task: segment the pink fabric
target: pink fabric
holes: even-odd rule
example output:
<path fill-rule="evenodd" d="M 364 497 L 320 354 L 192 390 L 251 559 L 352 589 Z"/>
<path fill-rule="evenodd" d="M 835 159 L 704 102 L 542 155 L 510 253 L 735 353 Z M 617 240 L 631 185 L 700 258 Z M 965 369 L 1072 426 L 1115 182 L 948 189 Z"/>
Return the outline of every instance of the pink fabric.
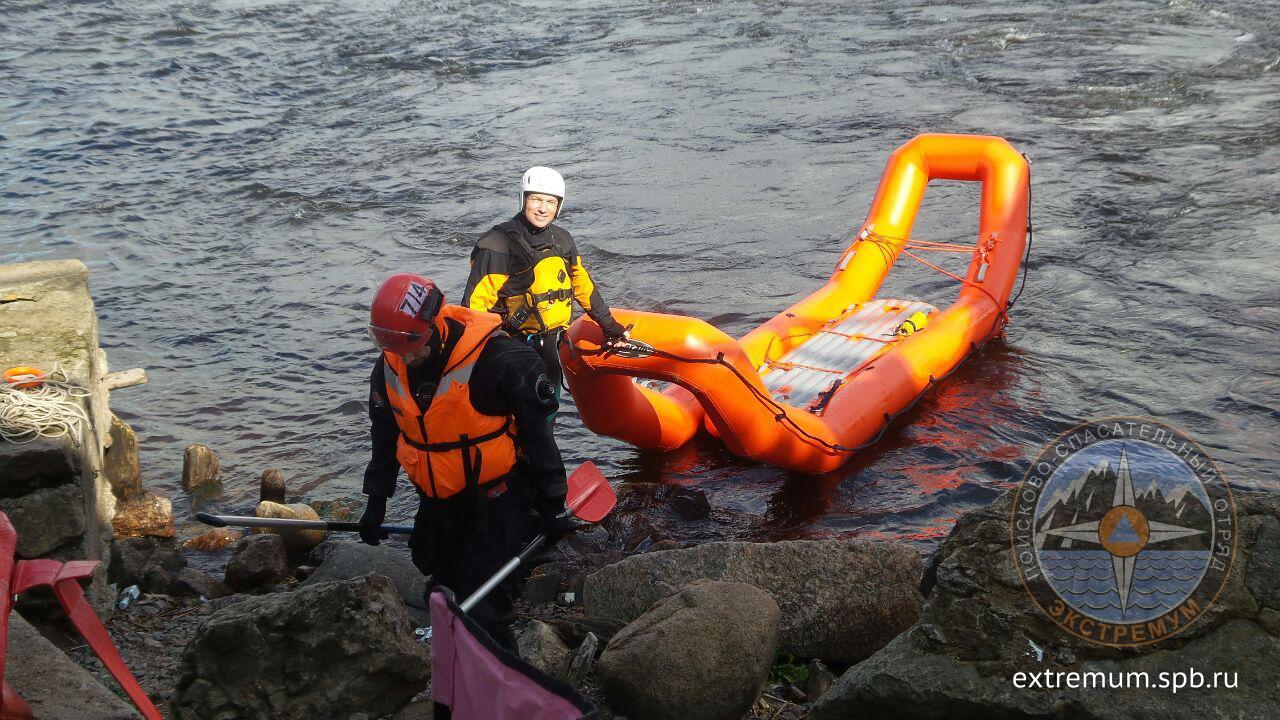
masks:
<path fill-rule="evenodd" d="M 476 636 L 485 632 L 476 625 L 465 621 L 456 606 L 447 601 L 443 592 L 432 592 L 430 604 L 432 631 L 431 649 L 432 667 L 432 700 L 451 707 L 453 720 L 576 720 L 592 709 L 571 688 L 551 678 L 499 648 L 485 635 L 483 641 Z"/>

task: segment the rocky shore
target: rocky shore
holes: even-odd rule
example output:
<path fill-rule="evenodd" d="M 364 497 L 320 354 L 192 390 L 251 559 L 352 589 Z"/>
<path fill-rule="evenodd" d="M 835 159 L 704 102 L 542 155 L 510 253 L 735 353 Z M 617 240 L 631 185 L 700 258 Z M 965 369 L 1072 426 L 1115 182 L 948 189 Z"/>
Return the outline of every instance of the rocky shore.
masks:
<path fill-rule="evenodd" d="M 1001 718 L 1269 717 L 1280 701 L 1280 495 L 1237 495 L 1238 533 L 1234 563 L 1224 589 L 1189 629 L 1163 643 L 1125 648 L 1095 645 L 1063 631 L 1030 599 L 1009 551 L 1012 492 L 960 518 L 942 545 L 926 558 L 909 545 L 855 539 L 682 545 L 656 531 L 652 512 L 696 521 L 710 508 L 698 488 L 621 488 L 618 509 L 600 525 L 572 534 L 529 567 L 519 618 L 520 654 L 534 666 L 579 688 L 605 718 L 697 720 L 978 717 Z M 422 578 L 400 540 L 370 548 L 351 535 L 211 529 L 196 535 L 176 532 L 168 497 L 141 486 L 134 434 L 106 406 L 108 373 L 96 336 L 83 268 L 79 263 L 32 264 L 0 290 L 25 300 L 0 304 L 7 322 L 21 321 L 19 302 L 75 308 L 80 330 L 32 340 L 57 346 L 40 352 L 0 337 L 0 361 L 60 362 L 90 392 L 82 401 L 92 419 L 81 435 L 0 447 L 0 507 L 19 527 L 19 558 L 96 559 L 103 563 L 86 590 L 144 691 L 172 718 L 311 718 L 408 720 L 431 717 L 429 648 L 421 628 L 429 622 Z M 6 678 L 43 718 L 137 718 L 97 658 L 58 619 L 56 604 L 38 596 L 24 599 L 12 619 Z M 1183 692 L 1014 687 L 1018 673 L 1161 673 L 1189 669 L 1237 671 L 1236 686 Z M 289 493 L 287 477 L 266 469 L 255 514 L 261 517 L 352 520 L 363 505 L 361 497 L 314 503 Z M 217 504 L 222 476 L 214 449 L 194 444 L 186 449 L 182 487 L 195 501 Z"/>

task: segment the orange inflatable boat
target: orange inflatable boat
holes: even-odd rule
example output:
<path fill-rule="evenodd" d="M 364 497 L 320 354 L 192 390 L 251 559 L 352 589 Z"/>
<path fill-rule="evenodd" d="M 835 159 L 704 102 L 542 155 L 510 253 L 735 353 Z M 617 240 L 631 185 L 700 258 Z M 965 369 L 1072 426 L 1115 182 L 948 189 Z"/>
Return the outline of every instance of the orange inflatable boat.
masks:
<path fill-rule="evenodd" d="M 603 347 L 600 328 L 584 316 L 572 325 L 560 350 L 567 381 L 585 426 L 647 449 L 670 450 L 684 444 L 703 426 L 739 456 L 797 471 L 817 474 L 835 469 L 879 435 L 889 422 L 980 345 L 1002 331 L 1012 290 L 1029 243 L 1029 168 L 1026 160 L 1004 138 L 926 133 L 904 144 L 890 157 L 864 226 L 841 256 L 828 283 L 737 341 L 700 319 L 619 309 L 613 313 L 637 341 L 619 350 Z M 928 181 L 937 179 L 974 181 L 982 183 L 978 238 L 972 246 L 909 239 Z M 904 254 L 954 278 L 960 287 L 958 299 L 943 310 L 916 300 L 877 298 L 878 289 L 896 260 Z M 926 251 L 965 252 L 972 255 L 964 276 L 945 271 L 922 257 Z M 672 383 L 661 392 L 637 382 L 639 377 Z"/>

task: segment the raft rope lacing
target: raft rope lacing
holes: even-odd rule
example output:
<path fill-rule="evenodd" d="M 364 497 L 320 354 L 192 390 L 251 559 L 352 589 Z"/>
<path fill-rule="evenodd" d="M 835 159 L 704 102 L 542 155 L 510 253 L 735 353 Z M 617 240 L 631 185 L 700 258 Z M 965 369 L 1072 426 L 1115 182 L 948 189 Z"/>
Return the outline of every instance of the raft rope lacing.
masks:
<path fill-rule="evenodd" d="M 90 422 L 88 415 L 75 399 L 91 396 L 91 391 L 71 382 L 61 363 L 55 363 L 50 373 L 32 378 L 41 381 L 40 386 L 22 388 L 15 384 L 0 382 L 0 439 L 16 444 L 29 443 L 40 437 L 58 437 L 68 434 L 77 443 L 83 427 Z"/>
<path fill-rule="evenodd" d="M 909 252 L 908 248 L 925 251 L 973 253 L 976 246 L 905 238 L 892 238 L 868 232 L 868 238 L 875 236 L 874 243 L 885 250 L 885 242 L 901 241 L 904 254 L 962 283 L 976 287 L 988 295 L 999 309 L 1001 321 L 994 332 L 981 342 L 970 344 L 970 348 L 951 370 L 939 378 L 931 376 L 925 387 L 904 407 L 896 413 L 885 413 L 883 423 L 873 437 L 855 446 L 847 446 L 827 441 L 807 431 L 788 415 L 786 408 L 758 388 L 720 353 L 714 358 L 689 358 L 655 348 L 651 349 L 651 354 L 680 362 L 695 364 L 719 364 L 729 369 L 752 395 L 773 413 L 774 419 L 805 441 L 818 446 L 832 453 L 852 453 L 866 448 L 878 442 L 896 419 L 909 412 L 930 389 L 955 373 L 973 353 L 985 346 L 986 342 L 1000 333 L 1009 320 L 1007 311 L 1020 296 L 1025 286 L 1028 261 L 1030 257 L 1033 232 L 1031 209 L 1031 185 L 1030 160 L 1023 154 L 1028 166 L 1027 185 L 1027 239 L 1025 255 L 1021 268 L 1022 280 L 1019 289 L 1003 309 L 986 288 L 936 266 Z M 588 350 L 569 343 L 571 351 L 586 355 L 605 355 L 613 351 L 606 346 L 595 350 Z"/>

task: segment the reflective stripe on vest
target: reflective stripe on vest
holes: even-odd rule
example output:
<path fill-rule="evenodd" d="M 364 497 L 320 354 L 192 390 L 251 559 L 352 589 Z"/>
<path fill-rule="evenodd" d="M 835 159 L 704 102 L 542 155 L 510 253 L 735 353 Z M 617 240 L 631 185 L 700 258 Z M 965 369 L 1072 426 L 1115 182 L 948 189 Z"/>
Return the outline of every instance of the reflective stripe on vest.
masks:
<path fill-rule="evenodd" d="M 441 314 L 464 325 L 462 337 L 453 346 L 445 370 L 427 409 L 423 413 L 409 389 L 408 368 L 400 356 L 393 353 L 384 353 L 384 377 L 389 401 L 393 408 L 400 434 L 397 444 L 397 458 L 410 479 L 427 496 L 444 499 L 457 494 L 470 485 L 483 486 L 506 475 L 515 465 L 516 451 L 511 417 L 487 415 L 477 412 L 471 402 L 469 381 L 476 361 L 489 339 L 500 334 L 500 319 L 493 314 L 476 312 L 456 306 L 445 306 Z"/>

